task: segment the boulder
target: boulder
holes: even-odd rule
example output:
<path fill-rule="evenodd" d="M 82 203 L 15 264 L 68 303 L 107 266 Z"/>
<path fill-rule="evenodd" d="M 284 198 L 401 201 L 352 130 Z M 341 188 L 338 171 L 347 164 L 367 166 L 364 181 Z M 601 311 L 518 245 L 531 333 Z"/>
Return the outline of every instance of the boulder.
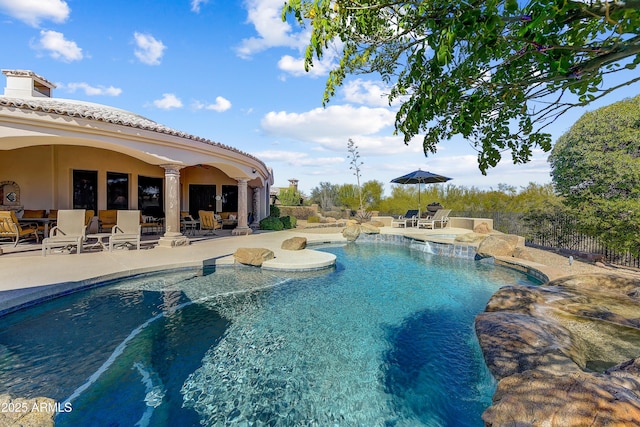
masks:
<path fill-rule="evenodd" d="M 348 241 L 355 241 L 359 236 L 361 232 L 361 226 L 356 224 L 352 224 L 354 225 L 349 225 L 345 228 L 343 229 L 342 234 L 347 240 Z"/>
<path fill-rule="evenodd" d="M 265 261 L 275 258 L 274 252 L 268 249 L 262 248 L 239 248 L 235 251 L 234 256 L 235 262 L 247 265 L 257 266 L 261 266 Z"/>
<path fill-rule="evenodd" d="M 364 223 L 360 225 L 360 227 L 361 233 L 368 234 L 379 234 L 380 232 L 380 228 L 370 223 Z"/>
<path fill-rule="evenodd" d="M 529 250 L 525 247 L 516 247 L 513 252 L 513 257 L 516 258 L 528 261 L 535 261 L 534 257 L 531 254 Z"/>
<path fill-rule="evenodd" d="M 473 232 L 475 233 L 484 234 L 488 234 L 492 231 L 488 224 L 486 222 L 482 222 L 474 227 Z"/>
<path fill-rule="evenodd" d="M 380 228 L 385 226 L 385 223 L 379 220 L 372 220 L 365 224 L 367 224 L 374 227 Z"/>
<path fill-rule="evenodd" d="M 640 339 L 640 280 L 611 274 L 599 273 L 564 277 L 540 286 L 506 286 L 495 293 L 487 304 L 485 312 L 478 315 L 475 322 L 476 332 L 489 370 L 500 381 L 491 406 L 482 416 L 486 426 L 525 425 L 565 426 L 570 425 L 609 425 L 640 426 L 640 361 L 638 343 Z"/>
<path fill-rule="evenodd" d="M 283 241 L 280 249 L 289 250 L 293 250 L 295 251 L 305 249 L 307 244 L 307 237 L 293 237 Z"/>
<path fill-rule="evenodd" d="M 0 396 L 0 406 L 2 409 L 0 412 L 0 427 L 53 427 L 56 407 L 56 402 L 52 399 L 43 397 L 39 397 L 30 399 L 18 398 L 12 398 L 9 394 L 4 394 Z"/>
<path fill-rule="evenodd" d="M 469 233 L 458 235 L 456 236 L 454 240 L 455 242 L 464 243 L 478 243 L 483 241 L 487 236 L 486 234 L 482 234 L 473 232 L 474 233 Z"/>
<path fill-rule="evenodd" d="M 518 247 L 524 247 L 524 238 L 516 235 L 505 234 L 503 235 L 490 235 L 481 242 L 477 249 L 477 254 L 482 257 L 492 257 L 501 256 L 512 257 L 517 246 Z"/>
<path fill-rule="evenodd" d="M 493 399 L 494 405 L 486 410 L 482 417 L 488 426 L 545 426 L 554 427 L 577 426 L 640 426 L 640 377 L 637 372 L 633 374 L 624 373 L 625 378 L 615 377 L 620 371 L 608 372 L 604 374 L 581 372 L 573 372 L 562 375 L 546 372 L 529 370 L 509 377 L 500 381 Z M 640 359 L 629 361 L 637 366 Z"/>

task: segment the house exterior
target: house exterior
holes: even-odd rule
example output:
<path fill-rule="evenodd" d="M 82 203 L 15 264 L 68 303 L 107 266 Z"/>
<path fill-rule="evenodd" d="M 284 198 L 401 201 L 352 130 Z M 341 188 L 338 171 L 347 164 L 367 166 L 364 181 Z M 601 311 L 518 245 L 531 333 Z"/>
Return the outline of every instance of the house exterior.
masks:
<path fill-rule="evenodd" d="M 0 210 L 15 210 L 18 214 L 24 209 L 92 209 L 96 212 L 106 209 L 138 209 L 151 215 L 165 215 L 165 232 L 159 243 L 164 246 L 178 246 L 189 242 L 180 232 L 180 212 L 187 211 L 196 216 L 199 209 L 237 213 L 238 222 L 234 234 L 251 233 L 251 226 L 268 215 L 270 187 L 273 183 L 273 172 L 259 159 L 238 149 L 169 128 L 136 114 L 109 106 L 52 97 L 54 84 L 29 70 L 1 70 L 6 77 L 6 86 L 0 100 Z"/>

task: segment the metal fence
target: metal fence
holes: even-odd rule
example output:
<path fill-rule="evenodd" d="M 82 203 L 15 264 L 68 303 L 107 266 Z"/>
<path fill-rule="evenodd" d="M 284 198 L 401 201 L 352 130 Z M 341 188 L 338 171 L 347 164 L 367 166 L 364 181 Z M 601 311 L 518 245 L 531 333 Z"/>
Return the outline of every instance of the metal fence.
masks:
<path fill-rule="evenodd" d="M 525 237 L 527 245 L 548 249 L 560 250 L 572 254 L 593 259 L 601 258 L 606 262 L 620 266 L 640 268 L 640 257 L 627 252 L 616 251 L 594 238 L 579 231 L 575 217 L 568 215 L 559 214 L 533 218 L 524 213 L 504 212 L 486 212 L 454 211 L 450 216 L 485 218 L 493 218 L 493 228 L 498 231 L 509 234 L 515 234 Z"/>

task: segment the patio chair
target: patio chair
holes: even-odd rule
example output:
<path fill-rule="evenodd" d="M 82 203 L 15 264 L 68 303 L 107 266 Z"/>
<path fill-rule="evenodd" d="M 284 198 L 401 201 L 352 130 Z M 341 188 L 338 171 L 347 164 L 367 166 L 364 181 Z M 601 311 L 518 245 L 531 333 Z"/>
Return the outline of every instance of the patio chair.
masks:
<path fill-rule="evenodd" d="M 139 210 L 117 210 L 117 220 L 116 224 L 112 229 L 112 233 L 109 239 L 109 252 L 113 251 L 114 246 L 118 245 L 134 245 L 138 251 L 140 248 L 141 229 L 140 220 L 140 216 L 141 214 Z"/>
<path fill-rule="evenodd" d="M 408 210 L 404 215 L 398 218 L 391 221 L 391 227 L 401 227 L 414 226 L 418 220 L 419 210 Z"/>
<path fill-rule="evenodd" d="M 0 238 L 9 238 L 14 239 L 14 246 L 15 248 L 20 240 L 27 237 L 35 237 L 37 243 L 39 242 L 38 229 L 37 224 L 21 224 L 16 216 L 14 211 L 0 211 Z"/>
<path fill-rule="evenodd" d="M 436 224 L 439 223 L 441 228 L 444 228 L 448 222 L 449 218 L 449 215 L 451 211 L 450 209 L 440 209 L 430 218 L 419 219 L 417 223 L 417 227 L 421 229 L 421 227 L 434 229 Z"/>
<path fill-rule="evenodd" d="M 86 225 L 85 223 L 86 209 L 75 209 L 73 210 L 59 210 L 57 216 L 57 225 L 50 229 L 49 234 L 42 242 L 42 253 L 45 257 L 48 250 L 50 254 L 52 248 L 60 247 L 64 248 L 76 246 L 76 253 L 79 254 L 82 249 L 82 245 L 86 237 Z"/>
<path fill-rule="evenodd" d="M 214 216 L 214 212 L 212 211 L 199 210 L 198 215 L 199 213 L 200 225 L 200 230 L 209 230 L 213 235 L 216 229 L 222 229 L 222 225 L 218 222 Z"/>

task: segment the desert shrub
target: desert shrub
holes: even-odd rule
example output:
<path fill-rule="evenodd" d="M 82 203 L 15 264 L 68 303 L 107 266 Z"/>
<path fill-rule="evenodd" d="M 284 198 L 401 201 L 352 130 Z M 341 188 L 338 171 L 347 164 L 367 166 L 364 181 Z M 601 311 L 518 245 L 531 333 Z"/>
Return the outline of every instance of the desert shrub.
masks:
<path fill-rule="evenodd" d="M 338 211 L 328 211 L 323 213 L 323 216 L 338 219 L 342 219 L 343 217 L 343 216 L 342 212 Z"/>
<path fill-rule="evenodd" d="M 284 225 L 280 219 L 276 217 L 271 216 L 265 218 L 260 221 L 260 229 L 265 230 L 270 230 L 279 231 L 284 229 Z"/>
<path fill-rule="evenodd" d="M 297 223 L 297 219 L 293 216 L 284 216 L 279 218 L 282 223 L 284 227 L 284 229 L 291 229 L 296 227 Z"/>
<path fill-rule="evenodd" d="M 271 205 L 270 208 L 270 217 L 279 218 L 280 216 L 280 209 L 279 207 L 275 205 Z"/>
<path fill-rule="evenodd" d="M 317 215 L 317 209 L 307 206 L 280 206 L 280 216 L 292 216 L 298 219 L 306 219 L 310 216 Z"/>
<path fill-rule="evenodd" d="M 309 223 L 320 223 L 320 217 L 316 215 L 315 215 L 307 217 L 307 222 Z"/>

